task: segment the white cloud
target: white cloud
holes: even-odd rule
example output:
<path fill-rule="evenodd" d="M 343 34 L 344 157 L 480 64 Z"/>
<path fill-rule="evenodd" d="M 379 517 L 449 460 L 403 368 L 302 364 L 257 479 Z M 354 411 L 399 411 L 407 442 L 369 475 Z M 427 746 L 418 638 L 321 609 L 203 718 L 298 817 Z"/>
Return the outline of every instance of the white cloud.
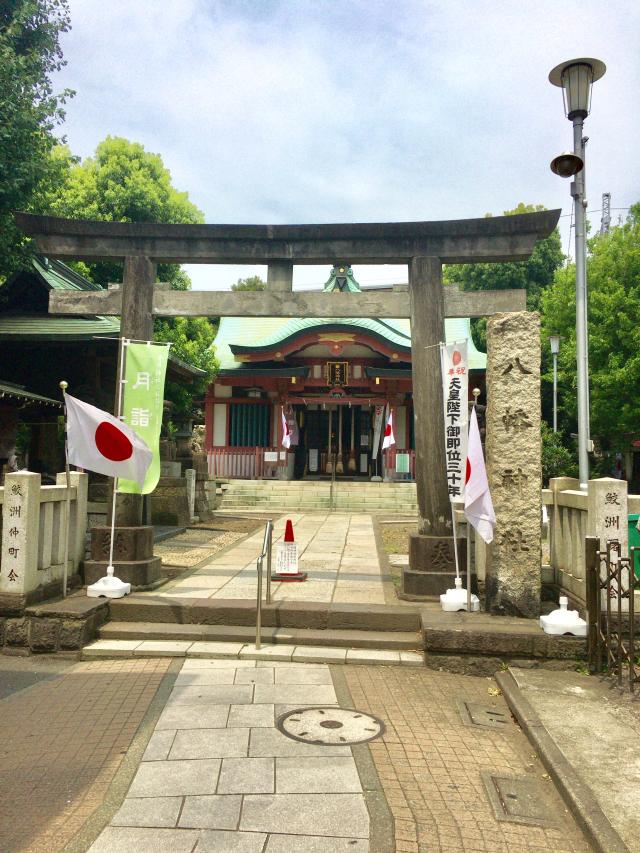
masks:
<path fill-rule="evenodd" d="M 562 115 L 561 95 L 546 79 L 551 66 L 575 55 L 595 55 L 608 63 L 607 75 L 594 86 L 593 112 L 587 121 L 590 206 L 598 209 L 602 191 L 611 191 L 613 207 L 625 206 L 640 199 L 640 171 L 633 141 L 638 137 L 637 96 L 640 72 L 636 39 L 640 26 L 640 6 L 633 1 L 610 5 L 594 0 L 525 3 L 406 0 L 338 0 L 281 2 L 189 0 L 71 0 L 73 30 L 63 39 L 68 66 L 60 81 L 77 89 L 79 95 L 69 104 L 66 131 L 72 150 L 86 157 L 107 134 L 127 136 L 162 154 L 177 187 L 187 191 L 211 222 L 286 222 L 444 219 L 498 213 L 522 201 L 570 208 L 568 185 L 549 173 L 550 158 L 571 144 L 571 127 Z"/>

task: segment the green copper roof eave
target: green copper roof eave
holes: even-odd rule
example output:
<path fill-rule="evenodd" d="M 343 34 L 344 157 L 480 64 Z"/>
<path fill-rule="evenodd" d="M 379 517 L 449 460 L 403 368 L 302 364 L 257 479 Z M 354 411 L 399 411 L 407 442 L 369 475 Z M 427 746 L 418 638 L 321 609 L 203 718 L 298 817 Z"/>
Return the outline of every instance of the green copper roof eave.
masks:
<path fill-rule="evenodd" d="M 303 321 L 303 326 L 288 333 L 286 327 L 282 331 L 282 335 L 275 340 L 266 343 L 262 341 L 255 345 L 245 345 L 230 343 L 229 347 L 234 355 L 269 353 L 277 346 L 282 346 L 290 343 L 310 330 L 321 328 L 329 332 L 339 332 L 345 329 L 355 329 L 360 332 L 366 332 L 369 336 L 377 339 L 383 343 L 391 344 L 394 349 L 401 350 L 406 353 L 410 352 L 411 342 L 408 336 L 400 335 L 389 327 L 385 327 L 378 320 L 360 320 L 344 318 L 327 319 L 314 324 L 312 319 Z"/>
<path fill-rule="evenodd" d="M 17 386 L 10 383 L 6 383 L 0 382 L 0 399 L 7 397 L 12 398 L 23 399 L 31 401 L 43 402 L 49 405 L 53 405 L 59 408 L 63 409 L 63 404 L 60 400 L 56 400 L 40 395 L 28 391 L 21 386 Z"/>
<path fill-rule="evenodd" d="M 329 319 L 310 318 L 292 321 L 288 319 L 275 317 L 259 318 L 237 317 L 222 317 L 215 341 L 216 354 L 221 370 L 232 371 L 246 368 L 247 364 L 236 361 L 229 344 L 258 343 L 263 344 L 271 338 L 276 339 L 282 337 L 283 332 L 292 322 L 303 324 L 305 328 L 320 327 L 333 321 Z M 471 337 L 470 320 L 466 318 L 445 319 L 445 335 L 448 343 L 468 339 L 469 368 L 473 370 L 486 370 L 486 354 L 477 350 Z M 406 319 L 386 319 L 382 321 L 369 321 L 377 323 L 379 331 L 381 324 L 394 330 L 398 346 L 407 346 L 407 339 L 410 339 L 410 321 Z M 354 322 L 360 325 L 363 321 L 359 319 Z"/>
<path fill-rule="evenodd" d="M 333 318 L 300 318 L 284 319 L 281 327 L 260 339 L 253 339 L 252 343 L 243 344 L 238 341 L 229 341 L 229 345 L 241 346 L 249 351 L 271 348 L 306 330 L 321 327 L 345 326 L 369 331 L 396 346 L 410 347 L 410 337 L 396 328 L 376 319 L 335 317 Z"/>
<path fill-rule="evenodd" d="M 32 258 L 32 267 L 50 289 L 57 290 L 98 291 L 104 290 L 101 286 L 88 280 L 59 260 L 46 258 L 41 255 L 37 255 Z"/>
<path fill-rule="evenodd" d="M 49 315 L 22 315 L 0 314 L 0 340 L 24 341 L 44 340 L 77 341 L 90 340 L 96 337 L 111 336 L 118 336 L 120 329 L 120 322 L 117 318 L 98 316 L 90 318 L 66 317 L 60 317 Z"/>

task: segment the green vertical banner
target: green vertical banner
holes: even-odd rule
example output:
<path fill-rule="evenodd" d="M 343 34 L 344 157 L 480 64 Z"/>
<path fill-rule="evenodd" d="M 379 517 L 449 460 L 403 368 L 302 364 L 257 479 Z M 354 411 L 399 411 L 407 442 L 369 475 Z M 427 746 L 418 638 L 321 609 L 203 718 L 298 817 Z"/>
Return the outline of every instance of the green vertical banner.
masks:
<path fill-rule="evenodd" d="M 159 439 L 162 421 L 166 367 L 169 353 L 169 346 L 143 343 L 126 343 L 125 348 L 125 380 L 122 409 L 123 420 L 145 441 L 153 454 L 153 459 L 147 473 L 142 489 L 135 481 L 118 479 L 118 491 L 123 493 L 148 494 L 154 490 L 160 477 Z"/>

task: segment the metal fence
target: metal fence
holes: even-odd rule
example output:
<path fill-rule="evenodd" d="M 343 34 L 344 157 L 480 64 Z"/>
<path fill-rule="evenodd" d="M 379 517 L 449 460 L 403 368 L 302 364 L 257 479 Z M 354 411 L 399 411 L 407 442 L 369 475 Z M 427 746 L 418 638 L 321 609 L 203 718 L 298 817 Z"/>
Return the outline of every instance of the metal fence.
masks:
<path fill-rule="evenodd" d="M 620 688 L 626 681 L 632 693 L 640 680 L 640 664 L 636 642 L 637 629 L 634 596 L 635 592 L 640 590 L 640 581 L 636 577 L 634 571 L 636 552 L 640 552 L 640 548 L 632 547 L 628 558 L 621 555 L 621 546 L 619 540 L 607 540 L 605 550 L 599 550 L 599 540 L 595 537 L 585 537 L 586 585 L 588 620 L 588 660 L 590 673 L 607 672 L 616 679 Z"/>

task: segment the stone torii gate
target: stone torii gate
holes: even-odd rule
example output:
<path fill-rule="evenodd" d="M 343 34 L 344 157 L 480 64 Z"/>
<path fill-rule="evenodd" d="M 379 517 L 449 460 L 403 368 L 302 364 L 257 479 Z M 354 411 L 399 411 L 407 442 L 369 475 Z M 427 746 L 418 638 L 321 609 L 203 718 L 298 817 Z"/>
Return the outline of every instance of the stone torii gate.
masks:
<path fill-rule="evenodd" d="M 417 595 L 434 593 L 433 572 L 443 575 L 443 562 L 452 566 L 453 538 L 445 466 L 439 343 L 444 340 L 444 317 L 475 317 L 526 310 L 524 290 L 468 292 L 442 286 L 442 264 L 527 260 L 538 241 L 550 235 L 557 224 L 560 210 L 519 215 L 450 221 L 301 225 L 182 225 L 71 220 L 16 213 L 16 222 L 45 256 L 66 259 L 124 259 L 123 285 L 99 293 L 51 292 L 49 309 L 52 314 L 121 315 L 123 336 L 136 339 L 151 339 L 154 316 L 238 316 L 411 318 L 412 368 L 415 418 L 416 474 L 419 526 L 410 543 L 410 565 L 403 578 L 404 591 Z M 409 292 L 342 293 L 292 292 L 293 264 L 336 264 L 408 264 Z M 267 292 L 178 292 L 154 288 L 158 262 L 220 264 L 264 264 L 268 265 Z M 141 516 L 128 522 L 140 524 Z"/>

